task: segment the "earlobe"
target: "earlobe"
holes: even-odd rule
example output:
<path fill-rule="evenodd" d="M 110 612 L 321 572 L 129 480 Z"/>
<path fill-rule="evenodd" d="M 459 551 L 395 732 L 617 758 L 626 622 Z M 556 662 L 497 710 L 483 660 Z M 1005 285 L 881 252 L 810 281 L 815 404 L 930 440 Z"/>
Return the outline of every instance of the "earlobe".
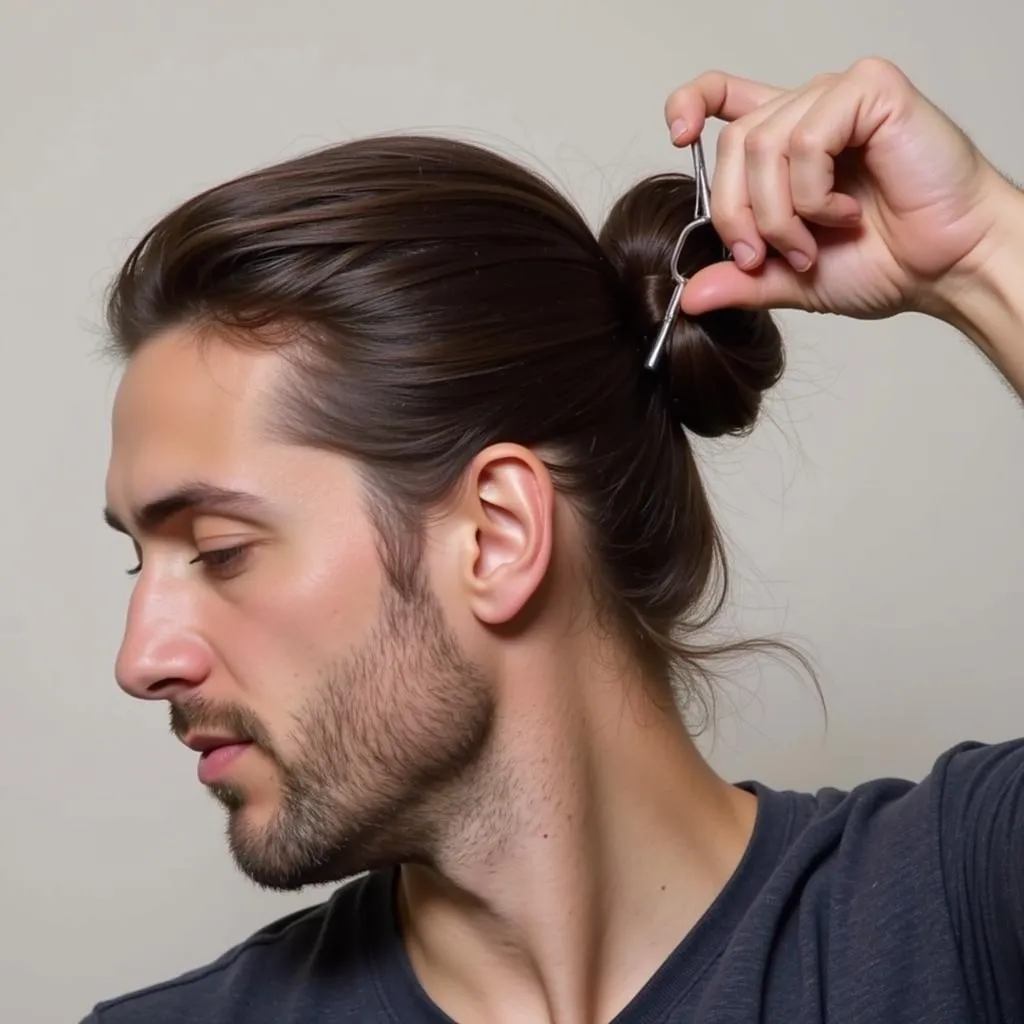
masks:
<path fill-rule="evenodd" d="M 518 615 L 537 591 L 547 574 L 551 558 L 554 508 L 554 490 L 547 467 L 530 451 L 518 445 L 496 445 L 479 454 L 470 470 L 469 487 L 466 494 L 476 526 L 475 556 L 470 567 L 468 581 L 474 613 L 480 620 L 492 625 L 506 624 Z"/>

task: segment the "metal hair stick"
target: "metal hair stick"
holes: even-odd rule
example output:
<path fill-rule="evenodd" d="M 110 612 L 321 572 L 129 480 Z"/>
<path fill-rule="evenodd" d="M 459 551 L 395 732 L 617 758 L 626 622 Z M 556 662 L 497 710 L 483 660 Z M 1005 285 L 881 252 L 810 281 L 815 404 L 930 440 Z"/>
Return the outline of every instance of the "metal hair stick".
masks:
<path fill-rule="evenodd" d="M 667 310 L 660 326 L 659 331 L 645 364 L 647 370 L 654 370 L 660 361 L 666 344 L 679 314 L 682 295 L 687 279 L 680 271 L 679 264 L 686 241 L 694 231 L 711 223 L 710 206 L 710 188 L 701 138 L 699 136 L 691 145 L 694 167 L 694 176 L 696 192 L 694 219 L 684 227 L 676 243 L 671 259 L 671 273 L 676 284 Z"/>

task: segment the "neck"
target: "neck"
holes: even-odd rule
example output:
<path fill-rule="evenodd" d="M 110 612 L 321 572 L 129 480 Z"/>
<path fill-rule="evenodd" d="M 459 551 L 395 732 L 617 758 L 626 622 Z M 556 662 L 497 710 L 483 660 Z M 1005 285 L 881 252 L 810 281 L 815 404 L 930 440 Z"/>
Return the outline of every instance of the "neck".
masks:
<path fill-rule="evenodd" d="M 675 709 L 659 708 L 643 680 L 609 670 L 607 658 L 576 658 L 571 650 L 538 674 L 534 658 L 509 687 L 496 728 L 493 755 L 471 794 L 461 794 L 458 831 L 448 836 L 432 866 L 403 866 L 399 898 L 401 923 L 414 969 L 429 996 L 455 1020 L 546 1021 L 574 1024 L 611 1020 L 633 997 L 714 901 L 741 859 L 753 827 L 755 799 L 720 780 L 700 756 Z"/>

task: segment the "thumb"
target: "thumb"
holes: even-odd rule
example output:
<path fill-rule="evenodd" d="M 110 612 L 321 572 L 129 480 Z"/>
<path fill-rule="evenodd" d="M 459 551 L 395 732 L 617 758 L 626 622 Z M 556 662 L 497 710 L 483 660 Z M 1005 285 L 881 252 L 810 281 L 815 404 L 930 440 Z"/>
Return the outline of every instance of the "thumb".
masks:
<path fill-rule="evenodd" d="M 722 262 L 703 269 L 688 280 L 684 288 L 681 306 L 684 313 L 695 316 L 717 309 L 732 308 L 764 309 L 779 308 L 811 309 L 811 298 L 806 274 L 800 275 L 786 262 L 776 257 L 765 261 L 753 271 L 743 271 L 734 262 Z"/>

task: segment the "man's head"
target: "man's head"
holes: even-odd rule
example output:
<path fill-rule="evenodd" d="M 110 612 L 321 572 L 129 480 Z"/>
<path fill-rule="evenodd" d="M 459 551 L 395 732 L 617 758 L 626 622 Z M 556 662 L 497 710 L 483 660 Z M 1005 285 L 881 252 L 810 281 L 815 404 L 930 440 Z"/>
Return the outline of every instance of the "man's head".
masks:
<path fill-rule="evenodd" d="M 119 683 L 136 696 L 168 700 L 175 734 L 200 748 L 230 740 L 249 744 L 205 753 L 200 774 L 230 811 L 230 844 L 241 867 L 261 884 L 286 888 L 337 878 L 378 864 L 431 857 L 440 822 L 454 819 L 466 799 L 502 801 L 490 791 L 508 650 L 543 635 L 551 644 L 574 615 L 641 665 L 654 689 L 692 680 L 701 670 L 690 635 L 722 599 L 720 544 L 680 420 L 706 435 L 750 427 L 760 395 L 782 370 L 779 337 L 766 317 L 734 312 L 678 325 L 671 345 L 672 374 L 652 378 L 643 368 L 644 347 L 671 291 L 668 257 L 692 206 L 692 182 L 679 178 L 651 179 L 620 200 L 598 239 L 568 202 L 529 172 L 487 151 L 444 140 L 393 137 L 346 144 L 226 183 L 174 210 L 143 239 L 114 282 L 108 311 L 112 336 L 127 365 L 115 407 L 108 498 L 109 519 L 133 537 L 141 563 L 118 665 Z"/>

